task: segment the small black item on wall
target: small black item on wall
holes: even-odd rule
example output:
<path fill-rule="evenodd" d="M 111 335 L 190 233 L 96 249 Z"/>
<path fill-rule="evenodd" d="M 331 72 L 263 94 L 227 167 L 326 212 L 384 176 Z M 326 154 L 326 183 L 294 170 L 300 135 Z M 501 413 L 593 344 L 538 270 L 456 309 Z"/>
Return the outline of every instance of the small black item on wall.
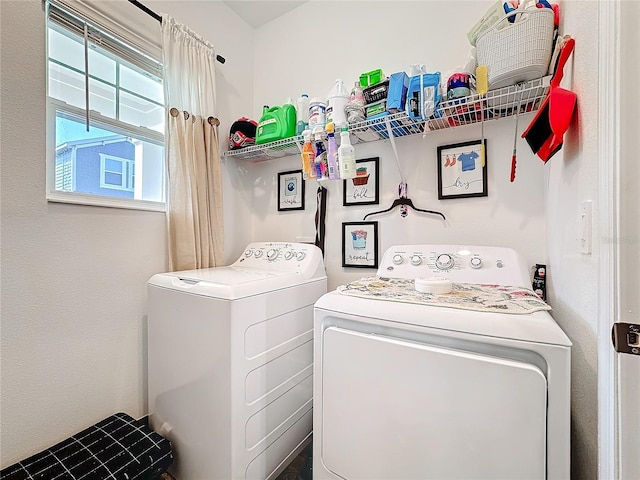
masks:
<path fill-rule="evenodd" d="M 302 170 L 295 170 L 278 173 L 278 211 L 301 210 L 305 210 L 305 182 L 303 181 Z"/>
<path fill-rule="evenodd" d="M 484 143 L 485 158 L 483 159 L 481 153 L 481 140 L 460 143 L 442 146 L 437 147 L 438 177 L 438 199 L 466 198 L 488 196 L 487 179 L 487 142 L 485 138 Z"/>
<path fill-rule="evenodd" d="M 379 204 L 379 179 L 378 174 L 379 156 L 365 159 L 356 160 L 356 177 L 349 179 L 343 180 L 343 206 Z"/>
<path fill-rule="evenodd" d="M 378 268 L 378 222 L 366 222 L 342 222 L 342 267 L 369 268 Z"/>

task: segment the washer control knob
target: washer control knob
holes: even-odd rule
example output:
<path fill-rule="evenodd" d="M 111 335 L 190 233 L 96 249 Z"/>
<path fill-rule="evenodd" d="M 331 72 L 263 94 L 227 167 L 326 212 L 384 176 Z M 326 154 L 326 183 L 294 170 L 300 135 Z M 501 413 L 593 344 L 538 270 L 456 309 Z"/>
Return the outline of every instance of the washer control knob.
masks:
<path fill-rule="evenodd" d="M 448 254 L 440 254 L 436 259 L 436 260 L 435 264 L 438 269 L 443 270 L 447 270 L 454 266 L 454 260 L 452 256 Z"/>
<path fill-rule="evenodd" d="M 296 254 L 296 258 L 298 261 L 302 261 L 306 256 L 306 252 L 302 251 L 301 251 Z"/>
<path fill-rule="evenodd" d="M 399 265 L 403 263 L 403 256 L 400 254 L 395 254 L 392 259 L 392 260 L 395 265 Z"/>
<path fill-rule="evenodd" d="M 259 258 L 262 257 L 263 253 L 263 251 L 261 250 L 256 250 L 254 254 L 255 258 Z"/>
<path fill-rule="evenodd" d="M 497 268 L 503 268 L 503 264 L 502 260 L 497 260 L 496 264 Z"/>
<path fill-rule="evenodd" d="M 482 259 L 479 257 L 472 257 L 470 260 L 470 266 L 475 269 L 480 269 L 482 266 Z"/>
<path fill-rule="evenodd" d="M 277 259 L 279 251 L 276 249 L 271 249 L 267 251 L 267 260 L 269 261 L 273 261 Z"/>
<path fill-rule="evenodd" d="M 410 263 L 414 266 L 419 266 L 422 262 L 422 258 L 418 255 L 412 255 L 410 259 Z"/>
<path fill-rule="evenodd" d="M 284 255 L 285 260 L 291 260 L 294 256 L 294 252 L 292 251 L 286 251 Z"/>
<path fill-rule="evenodd" d="M 252 256 L 253 255 L 253 251 L 251 249 L 247 249 L 249 250 L 246 250 L 244 254 L 247 258 Z"/>

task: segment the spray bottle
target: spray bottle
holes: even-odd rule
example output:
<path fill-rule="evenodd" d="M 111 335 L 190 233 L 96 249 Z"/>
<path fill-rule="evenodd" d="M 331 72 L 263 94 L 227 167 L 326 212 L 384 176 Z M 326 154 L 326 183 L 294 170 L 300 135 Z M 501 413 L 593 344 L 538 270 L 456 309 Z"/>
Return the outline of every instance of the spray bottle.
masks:
<path fill-rule="evenodd" d="M 327 142 L 328 144 L 327 153 L 328 175 L 330 180 L 340 180 L 340 175 L 338 161 L 338 148 L 335 137 L 334 131 L 335 127 L 333 122 L 326 124 L 326 130 L 328 138 Z"/>
<path fill-rule="evenodd" d="M 311 130 L 305 129 L 302 133 L 304 140 L 303 149 L 301 154 L 303 177 L 305 181 L 309 178 L 316 178 L 315 157 L 313 146 L 311 140 Z"/>
<path fill-rule="evenodd" d="M 316 147 L 315 158 L 316 176 L 318 181 L 328 179 L 328 174 L 327 155 L 325 146 L 322 138 L 324 129 L 322 127 L 318 126 L 313 129 L 313 133 Z"/>
<path fill-rule="evenodd" d="M 348 129 L 347 127 L 342 127 L 341 134 L 341 144 L 338 150 L 339 174 L 342 179 L 354 178 L 356 175 L 356 166 L 355 149 L 351 144 Z"/>

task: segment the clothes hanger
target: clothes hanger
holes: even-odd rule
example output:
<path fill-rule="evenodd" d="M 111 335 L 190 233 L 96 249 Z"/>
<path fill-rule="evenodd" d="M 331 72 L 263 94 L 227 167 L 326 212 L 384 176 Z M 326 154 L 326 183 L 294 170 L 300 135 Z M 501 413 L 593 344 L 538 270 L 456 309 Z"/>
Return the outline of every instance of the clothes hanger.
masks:
<path fill-rule="evenodd" d="M 407 217 L 407 207 L 419 212 L 427 213 L 441 216 L 445 221 L 446 219 L 445 215 L 440 212 L 429 210 L 421 209 L 415 206 L 410 198 L 407 197 L 407 184 L 404 179 L 400 166 L 393 133 L 392 133 L 390 126 L 388 116 L 385 120 L 388 137 L 391 143 L 399 173 L 400 173 L 401 181 L 398 188 L 398 197 L 393 202 L 391 206 L 386 209 L 369 213 L 364 216 L 363 221 L 367 219 L 370 216 L 388 212 L 398 206 L 401 206 L 401 217 Z"/>
<path fill-rule="evenodd" d="M 367 219 L 370 216 L 389 212 L 398 206 L 402 206 L 401 213 L 402 218 L 407 216 L 407 207 L 419 212 L 427 213 L 441 216 L 445 220 L 447 219 L 443 213 L 436 211 L 422 209 L 415 206 L 410 198 L 406 197 L 406 190 L 407 184 L 403 182 L 399 186 L 399 197 L 392 202 L 391 206 L 386 209 L 369 213 L 364 216 L 363 221 Z"/>

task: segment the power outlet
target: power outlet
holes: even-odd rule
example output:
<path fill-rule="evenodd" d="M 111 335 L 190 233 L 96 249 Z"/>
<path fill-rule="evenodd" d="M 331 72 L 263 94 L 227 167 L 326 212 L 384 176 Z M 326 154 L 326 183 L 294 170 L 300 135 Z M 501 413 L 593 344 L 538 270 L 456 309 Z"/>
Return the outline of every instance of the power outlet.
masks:
<path fill-rule="evenodd" d="M 620 353 L 626 353 L 636 355 L 640 355 L 640 324 L 631 324 L 619 322 L 613 325 L 612 334 L 612 339 L 615 350 Z"/>

